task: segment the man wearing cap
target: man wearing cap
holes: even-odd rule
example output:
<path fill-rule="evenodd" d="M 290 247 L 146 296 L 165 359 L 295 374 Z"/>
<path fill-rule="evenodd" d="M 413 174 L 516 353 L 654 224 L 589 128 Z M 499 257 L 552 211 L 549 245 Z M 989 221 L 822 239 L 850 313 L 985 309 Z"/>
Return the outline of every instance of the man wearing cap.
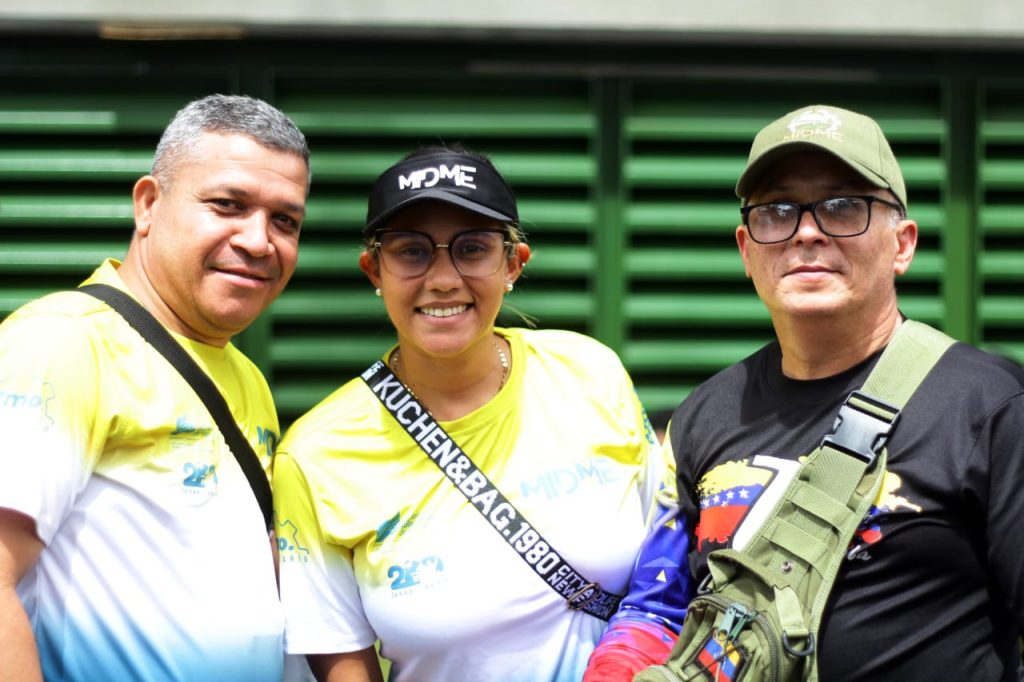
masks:
<path fill-rule="evenodd" d="M 910 268 L 918 237 L 918 225 L 907 217 L 907 195 L 900 168 L 878 124 L 867 116 L 835 107 L 814 105 L 787 114 L 758 132 L 736 191 L 743 203 L 736 240 L 746 273 L 770 313 L 777 340 L 699 386 L 673 414 L 665 444 L 676 460 L 680 510 L 656 523 L 639 558 L 627 598 L 592 657 L 585 680 L 629 680 L 637 670 L 666 659 L 696 586 L 707 574 L 706 556 L 715 549 L 740 546 L 762 523 L 806 456 L 831 429 L 839 407 L 850 392 L 860 387 L 905 317 L 899 310 L 894 280 Z M 1024 370 L 959 342 L 946 353 L 903 410 L 901 419 L 888 444 L 888 461 L 881 490 L 855 537 L 838 575 L 818 635 L 817 656 L 821 680 L 1020 680 L 1018 638 L 1024 626 L 1024 496 L 1018 494 L 1024 471 Z"/>

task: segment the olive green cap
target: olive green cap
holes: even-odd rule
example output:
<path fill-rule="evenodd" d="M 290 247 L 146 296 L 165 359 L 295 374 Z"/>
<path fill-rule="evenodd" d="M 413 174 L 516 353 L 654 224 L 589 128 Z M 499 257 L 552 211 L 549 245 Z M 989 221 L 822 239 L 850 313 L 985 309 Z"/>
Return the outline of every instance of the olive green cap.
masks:
<path fill-rule="evenodd" d="M 907 203 L 905 184 L 899 165 L 881 129 L 876 121 L 862 114 L 829 105 L 811 105 L 789 113 L 766 126 L 757 134 L 752 144 L 747 165 L 736 186 L 736 195 L 745 201 L 757 189 L 765 174 L 774 163 L 791 154 L 802 151 L 824 151 L 835 156 L 873 185 L 891 190 L 906 210 Z"/>

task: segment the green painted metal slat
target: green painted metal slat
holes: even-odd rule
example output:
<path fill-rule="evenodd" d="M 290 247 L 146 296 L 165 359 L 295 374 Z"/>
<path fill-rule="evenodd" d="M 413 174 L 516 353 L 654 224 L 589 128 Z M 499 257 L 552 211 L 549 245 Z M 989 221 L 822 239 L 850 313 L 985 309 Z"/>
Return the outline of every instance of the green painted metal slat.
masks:
<path fill-rule="evenodd" d="M 62 195 L 57 192 L 44 196 L 0 195 L 0 224 L 9 224 L 27 227 L 38 225 L 55 225 L 75 229 L 93 229 L 97 224 L 118 226 L 131 225 L 134 217 L 130 196 L 130 185 L 123 196 L 104 196 Z M 125 240 L 130 235 L 126 231 Z"/>
<path fill-rule="evenodd" d="M 31 132 L 88 133 L 107 133 L 116 129 L 117 115 L 111 111 L 81 111 L 34 109 L 24 109 L 20 110 L 2 109 L 0 113 L 0 132 L 10 132 L 27 133 Z M 0 108 L 5 107 L 4 103 L 0 101 Z"/>
<path fill-rule="evenodd" d="M 394 80 L 388 88 L 377 82 L 346 81 L 341 97 L 328 96 L 330 79 L 322 81 L 320 88 L 301 87 L 288 89 L 281 104 L 302 129 L 311 135 L 354 134 L 411 134 L 474 136 L 491 135 L 506 138 L 586 135 L 596 127 L 596 118 L 584 99 L 542 88 L 533 95 L 537 83 L 527 84 L 517 91 L 497 91 L 492 82 L 483 81 L 426 85 L 423 81 Z M 463 96 L 468 91 L 474 91 L 474 97 Z"/>
<path fill-rule="evenodd" d="M 684 157 L 654 157 L 630 158 L 625 162 L 624 175 L 628 184 L 635 185 L 673 187 L 695 185 L 704 187 L 711 186 L 728 186 L 735 183 L 745 164 L 745 159 L 738 157 L 700 157 L 688 155 Z"/>
<path fill-rule="evenodd" d="M 987 189 L 1016 189 L 1024 184 L 1024 163 L 1014 159 L 986 159 L 980 165 L 979 172 L 982 184 Z"/>
<path fill-rule="evenodd" d="M 88 135 L 92 141 L 126 133 L 145 133 L 157 135 L 181 106 L 191 99 L 212 92 L 230 92 L 229 83 L 223 72 L 210 71 L 179 74 L 156 81 L 146 74 L 116 75 L 73 76 L 64 74 L 48 76 L 46 92 L 29 92 L 34 89 L 31 74 L 22 85 L 22 91 L 6 90 L 0 97 L 0 133 L 53 135 L 58 138 L 77 135 Z"/>
<path fill-rule="evenodd" d="M 541 239 L 553 227 L 557 227 L 559 232 L 577 234 L 590 231 L 596 223 L 596 209 L 591 201 L 562 199 L 558 200 L 551 200 L 524 198 L 518 202 L 522 227 L 526 232 L 529 240 L 530 235 L 536 233 Z"/>
<path fill-rule="evenodd" d="M 542 290 L 539 286 L 537 291 L 520 291 L 518 287 L 507 302 L 518 309 L 537 318 L 542 328 L 558 327 L 562 324 L 569 324 L 576 327 L 590 323 L 598 313 L 593 296 L 587 290 Z"/>
<path fill-rule="evenodd" d="M 1003 326 L 1024 329 L 1024 295 L 1016 296 L 983 296 L 979 302 L 979 317 L 983 323 Z"/>
<path fill-rule="evenodd" d="M 675 326 L 705 325 L 718 326 L 729 326 L 740 325 L 764 328 L 771 322 L 768 313 L 751 289 L 748 296 L 688 292 L 684 293 L 652 294 L 634 294 L 626 302 L 626 315 L 629 322 L 635 328 L 642 325 Z"/>
<path fill-rule="evenodd" d="M 313 382 L 293 381 L 274 386 L 273 391 L 274 401 L 279 413 L 286 419 L 300 415 L 328 396 L 350 377 L 344 375 L 340 375 L 333 380 L 327 379 Z M 370 365 L 370 360 L 367 360 L 366 365 Z M 288 422 L 283 422 L 285 429 Z"/>
<path fill-rule="evenodd" d="M 656 234 L 664 233 L 677 235 L 681 237 L 690 234 L 703 234 L 722 235 L 723 229 L 727 235 L 730 228 L 740 223 L 739 199 L 734 202 L 704 202 L 696 201 L 683 203 L 675 202 L 633 202 L 624 210 L 624 222 L 629 231 Z"/>
<path fill-rule="evenodd" d="M 539 154 L 527 155 L 507 153 L 496 157 L 500 172 L 514 185 L 522 182 L 565 183 L 572 184 L 593 181 L 596 171 L 594 161 L 582 155 L 543 155 Z M 331 151 L 318 154 L 310 159 L 315 180 L 372 182 L 380 172 L 398 160 L 401 156 L 391 153 L 368 153 Z"/>
<path fill-rule="evenodd" d="M 6 272 L 16 273 L 27 272 L 91 272 L 102 259 L 111 257 L 122 258 L 127 250 L 127 242 L 123 240 L 116 242 L 84 242 L 80 243 L 62 242 L 58 244 L 0 244 L 0 267 Z"/>
<path fill-rule="evenodd" d="M 0 151 L 0 179 L 33 180 L 40 177 L 48 181 L 67 180 L 71 181 L 126 180 L 132 181 L 149 172 L 152 162 L 152 153 L 117 150 L 73 150 L 69 149 L 51 150 L 39 150 L 5 149 Z"/>
<path fill-rule="evenodd" d="M 583 200 L 562 200 L 525 199 L 519 202 L 522 225 L 528 236 L 534 233 L 541 237 L 555 227 L 560 231 L 570 231 L 577 234 L 588 232 L 595 223 L 594 206 Z M 340 231 L 350 234 L 354 245 L 361 243 L 361 233 L 358 227 L 366 219 L 366 197 L 336 198 L 317 197 L 319 176 L 315 174 L 311 196 L 307 204 L 307 213 L 303 228 L 304 235 L 313 232 Z"/>
<path fill-rule="evenodd" d="M 1024 249 L 1021 250 L 995 253 L 990 251 L 984 251 L 980 254 L 979 265 L 979 271 L 985 281 L 992 282 L 1017 282 L 1024 283 Z M 1024 308 L 1019 312 L 1024 316 Z"/>
<path fill-rule="evenodd" d="M 46 286 L 32 287 L 5 287 L 0 290 L 0 317 L 5 317 L 22 305 L 27 302 L 53 292 L 61 287 L 51 284 Z M 79 281 L 70 281 L 65 288 L 69 288 L 76 285 Z"/>
<path fill-rule="evenodd" d="M 697 157 L 688 155 L 684 157 L 656 157 L 634 158 L 626 163 L 625 174 L 628 181 L 635 185 L 676 187 L 681 186 L 733 186 L 746 165 L 746 157 Z M 944 180 L 945 170 L 940 159 L 906 157 L 899 160 L 908 187 L 937 184 Z"/>
<path fill-rule="evenodd" d="M 991 353 L 1014 360 L 1020 364 L 1024 365 L 1024 342 L 1004 341 L 981 344 L 981 348 Z"/>
<path fill-rule="evenodd" d="M 986 205 L 981 208 L 979 214 L 979 224 L 984 235 L 995 235 L 1006 236 L 1019 235 L 1024 227 L 1024 204 L 1016 205 Z"/>
<path fill-rule="evenodd" d="M 539 234 L 538 239 L 539 245 L 534 248 L 532 257 L 524 270 L 524 283 L 533 277 L 540 275 L 552 278 L 587 278 L 595 271 L 597 259 L 592 250 L 580 247 L 580 245 L 552 246 L 544 245 L 543 234 Z"/>
<path fill-rule="evenodd" d="M 703 279 L 719 281 L 724 280 L 728 281 L 744 275 L 742 261 L 737 248 L 727 246 L 721 249 L 696 249 L 686 246 L 685 240 L 681 240 L 680 246 L 675 248 L 657 247 L 633 248 L 625 255 L 627 273 L 635 280 L 696 280 Z M 913 281 L 932 280 L 942 275 L 943 265 L 941 257 L 933 252 L 920 252 L 915 257 L 909 272 L 897 281 Z M 731 236 L 731 231 L 721 237 L 727 241 Z"/>
<path fill-rule="evenodd" d="M 680 281 L 693 280 L 716 281 L 738 281 L 744 278 L 744 268 L 738 250 L 724 245 L 722 249 L 699 249 L 687 248 L 683 239 L 682 246 L 675 248 L 656 247 L 634 248 L 625 254 L 627 275 L 635 281 Z M 729 240 L 729 234 L 722 235 L 723 240 Z"/>
<path fill-rule="evenodd" d="M 899 293 L 899 306 L 901 311 L 909 317 L 926 323 L 941 329 L 946 329 L 948 313 L 943 300 L 937 296 L 933 296 Z M 896 286 L 899 287 L 899 281 Z"/>
<path fill-rule="evenodd" d="M 1018 112 L 1021 120 L 1013 121 L 995 121 L 989 120 L 980 122 L 980 133 L 983 139 L 990 142 L 1009 143 L 1024 143 L 1024 112 Z"/>
<path fill-rule="evenodd" d="M 748 144 L 759 129 L 774 113 L 764 117 L 752 118 L 735 118 L 707 111 L 692 118 L 683 113 L 662 116 L 648 115 L 630 120 L 626 127 L 626 134 L 631 138 L 641 140 L 699 140 L 713 139 Z M 886 131 L 887 137 L 894 142 L 928 141 L 942 136 L 945 131 L 941 123 L 933 119 L 889 119 L 879 117 L 878 122 Z"/>
<path fill-rule="evenodd" d="M 311 133 L 328 133 L 338 131 L 361 133 L 365 134 L 421 131 L 444 135 L 483 135 L 494 134 L 504 136 L 549 136 L 585 133 L 593 128 L 593 118 L 584 114 L 489 114 L 441 112 L 436 114 L 417 112 L 404 113 L 382 111 L 361 113 L 336 112 L 319 114 L 310 112 L 293 113 L 292 117 L 300 128 Z"/>
<path fill-rule="evenodd" d="M 274 303 L 270 310 L 275 322 L 289 322 L 336 321 L 360 319 L 386 320 L 386 315 L 380 299 L 373 295 L 373 290 L 367 282 L 362 290 L 338 290 L 314 292 L 288 290 Z"/>
<path fill-rule="evenodd" d="M 343 338 L 277 338 L 272 347 L 271 357 L 276 366 L 296 368 L 303 367 L 339 366 L 369 362 L 378 357 L 388 349 L 388 343 L 382 344 L 379 338 L 368 338 L 350 335 Z"/>
<path fill-rule="evenodd" d="M 699 340 L 635 340 L 631 342 L 623 356 L 624 363 L 630 371 L 698 371 L 703 373 L 712 372 L 738 361 L 754 352 L 769 340 L 768 335 L 759 340 L 720 338 L 706 338 Z"/>
<path fill-rule="evenodd" d="M 657 411 L 667 411 L 676 407 L 696 387 L 697 383 L 684 377 L 678 377 L 676 383 L 669 385 L 646 384 L 637 388 L 637 394 L 647 410 L 649 415 Z"/>
<path fill-rule="evenodd" d="M 752 327 L 767 328 L 770 324 L 770 318 L 764 306 L 755 294 L 751 285 L 749 292 L 734 294 L 717 294 L 690 291 L 678 293 L 658 294 L 633 294 L 626 303 L 627 319 L 635 328 L 654 325 L 661 327 L 678 326 L 686 328 L 694 325 L 726 327 Z M 942 318 L 942 303 L 935 298 L 909 294 L 901 297 L 901 309 L 913 318 L 931 322 L 940 322 Z"/>

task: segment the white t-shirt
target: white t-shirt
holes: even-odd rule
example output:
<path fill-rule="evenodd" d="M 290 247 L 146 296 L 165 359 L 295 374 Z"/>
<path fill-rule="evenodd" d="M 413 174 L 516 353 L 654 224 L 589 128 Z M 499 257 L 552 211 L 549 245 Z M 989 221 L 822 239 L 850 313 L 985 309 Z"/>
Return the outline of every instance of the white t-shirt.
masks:
<path fill-rule="evenodd" d="M 275 502 L 282 540 L 281 587 L 286 616 L 286 649 L 293 653 L 332 653 L 364 649 L 380 638 L 382 655 L 392 661 L 392 681 L 493 680 L 548 682 L 578 680 L 606 622 L 587 614 L 570 610 L 563 599 L 530 568 L 411 439 L 359 378 L 338 389 L 287 432 L 275 462 Z M 442 424 L 448 433 L 549 543 L 578 571 L 610 592 L 625 592 L 656 486 L 665 484 L 668 469 L 628 377 L 614 353 L 590 338 L 567 332 L 498 329 L 512 348 L 512 369 L 506 385 L 490 402 L 463 418 Z"/>
<path fill-rule="evenodd" d="M 238 681 L 281 681 L 283 618 L 276 590 L 272 554 L 259 507 L 246 479 L 201 401 L 173 367 L 106 305 L 83 293 L 63 292 L 29 303 L 11 315 L 0 327 L 0 430 L 5 436 L 0 455 L 0 505 L 33 517 L 46 549 L 17 587 L 34 630 L 45 678 L 55 680 Z M 218 348 L 177 337 L 219 387 L 242 430 L 268 469 L 280 429 L 266 382 L 256 367 L 232 346 Z M 90 279 L 125 289 L 112 262 L 107 262 Z"/>

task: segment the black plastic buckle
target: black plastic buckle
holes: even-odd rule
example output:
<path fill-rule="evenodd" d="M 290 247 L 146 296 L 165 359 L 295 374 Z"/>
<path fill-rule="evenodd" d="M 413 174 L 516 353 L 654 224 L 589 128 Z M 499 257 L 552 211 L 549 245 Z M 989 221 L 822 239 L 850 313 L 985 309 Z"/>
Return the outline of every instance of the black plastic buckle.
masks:
<path fill-rule="evenodd" d="M 897 407 L 857 391 L 853 391 L 844 402 L 834 423 L 832 432 L 823 438 L 821 446 L 828 446 L 865 461 L 869 467 L 873 466 L 878 454 L 886 444 L 898 421 L 901 413 Z M 871 411 L 858 405 L 858 402 L 871 405 L 876 411 Z"/>

